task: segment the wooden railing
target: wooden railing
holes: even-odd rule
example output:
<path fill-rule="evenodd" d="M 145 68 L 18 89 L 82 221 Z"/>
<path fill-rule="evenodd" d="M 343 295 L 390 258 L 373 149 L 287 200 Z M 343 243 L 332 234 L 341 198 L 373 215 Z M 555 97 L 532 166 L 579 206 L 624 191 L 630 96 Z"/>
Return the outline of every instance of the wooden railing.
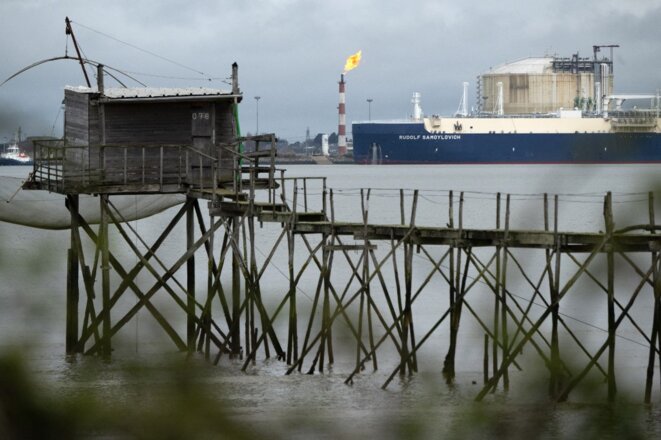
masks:
<path fill-rule="evenodd" d="M 35 143 L 34 148 L 33 172 L 31 176 L 32 181 L 40 184 L 39 189 L 44 189 L 53 192 L 62 192 L 65 186 L 65 163 L 66 149 L 61 141 L 41 141 Z M 76 179 L 83 177 L 83 173 L 72 172 L 70 169 L 69 178 Z M 82 152 L 83 147 L 68 147 Z"/>
<path fill-rule="evenodd" d="M 242 138 L 228 144 L 217 145 L 210 155 L 191 146 L 178 144 L 77 146 L 65 145 L 64 141 L 36 143 L 33 177 L 28 187 L 62 193 L 186 193 L 192 191 L 216 197 L 219 188 L 229 189 L 238 196 L 245 184 L 253 188 L 277 188 L 275 176 L 275 135 L 264 135 L 254 137 Z M 257 150 L 244 153 L 240 151 L 240 144 L 248 139 L 256 142 Z M 268 141 L 270 148 L 261 150 L 258 145 Z M 270 159 L 269 163 L 260 166 L 259 159 Z M 261 177 L 265 172 L 268 177 Z"/>

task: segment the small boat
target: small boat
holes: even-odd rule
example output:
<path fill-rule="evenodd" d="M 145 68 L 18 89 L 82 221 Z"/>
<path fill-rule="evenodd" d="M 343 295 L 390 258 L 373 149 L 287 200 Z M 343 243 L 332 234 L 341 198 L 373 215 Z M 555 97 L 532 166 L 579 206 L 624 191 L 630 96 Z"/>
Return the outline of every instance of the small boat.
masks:
<path fill-rule="evenodd" d="M 14 140 L 10 145 L 6 147 L 4 152 L 0 153 L 0 165 L 31 165 L 33 162 L 31 157 L 25 153 L 21 151 L 16 140 Z M 20 140 L 20 134 L 19 137 Z"/>

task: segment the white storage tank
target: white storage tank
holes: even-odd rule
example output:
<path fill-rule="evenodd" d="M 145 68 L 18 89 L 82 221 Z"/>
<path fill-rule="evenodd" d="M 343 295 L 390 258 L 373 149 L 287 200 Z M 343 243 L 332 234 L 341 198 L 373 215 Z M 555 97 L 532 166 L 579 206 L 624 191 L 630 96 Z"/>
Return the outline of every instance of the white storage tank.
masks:
<path fill-rule="evenodd" d="M 595 81 L 601 83 L 601 95 L 612 95 L 612 69 L 602 68 L 600 74 L 595 78 L 595 61 L 591 58 L 580 58 L 577 54 L 569 58 L 549 57 L 531 57 L 504 64 L 491 69 L 480 76 L 480 95 L 478 99 L 478 107 L 484 113 L 498 114 L 498 83 L 502 83 L 503 91 L 503 113 L 507 115 L 556 112 L 560 108 L 572 108 L 576 107 L 596 111 L 597 103 L 595 88 Z"/>

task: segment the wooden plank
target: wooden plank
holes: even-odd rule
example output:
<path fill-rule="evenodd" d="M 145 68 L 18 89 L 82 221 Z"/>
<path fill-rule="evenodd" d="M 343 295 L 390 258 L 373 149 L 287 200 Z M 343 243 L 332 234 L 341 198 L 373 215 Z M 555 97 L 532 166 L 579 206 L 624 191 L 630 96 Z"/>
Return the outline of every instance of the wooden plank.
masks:
<path fill-rule="evenodd" d="M 326 245 L 324 248 L 329 251 L 362 251 L 366 250 L 371 251 L 377 249 L 377 246 L 372 244 L 357 244 L 353 245 Z"/>
<path fill-rule="evenodd" d="M 65 104 L 66 106 L 64 126 L 64 137 L 67 145 L 79 145 L 84 146 L 89 145 L 89 134 L 88 129 L 89 125 L 88 104 L 89 95 L 74 92 L 70 90 L 65 90 Z"/>
<path fill-rule="evenodd" d="M 262 151 L 257 151 L 242 153 L 246 156 L 250 158 L 254 158 L 269 157 L 271 156 L 271 151 L 269 150 L 260 150 Z"/>
<path fill-rule="evenodd" d="M 171 102 L 167 103 L 105 103 L 106 133 L 106 143 L 112 143 L 137 144 L 152 143 L 186 144 L 191 142 L 191 103 L 178 103 Z"/>
<path fill-rule="evenodd" d="M 234 117 L 232 111 L 233 102 L 215 102 L 215 128 L 216 136 L 215 143 L 229 143 L 234 141 L 234 137 L 237 133 L 234 133 Z"/>

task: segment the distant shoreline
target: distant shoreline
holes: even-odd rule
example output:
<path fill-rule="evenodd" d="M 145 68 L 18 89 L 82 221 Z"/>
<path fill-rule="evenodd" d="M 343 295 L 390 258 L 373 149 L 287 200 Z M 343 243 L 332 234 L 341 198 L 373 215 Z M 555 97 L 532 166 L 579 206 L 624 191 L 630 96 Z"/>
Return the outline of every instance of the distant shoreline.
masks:
<path fill-rule="evenodd" d="M 350 164 L 354 164 L 353 158 L 349 157 L 316 156 L 276 156 L 275 161 L 275 165 L 327 165 L 340 164 L 345 165 Z"/>

